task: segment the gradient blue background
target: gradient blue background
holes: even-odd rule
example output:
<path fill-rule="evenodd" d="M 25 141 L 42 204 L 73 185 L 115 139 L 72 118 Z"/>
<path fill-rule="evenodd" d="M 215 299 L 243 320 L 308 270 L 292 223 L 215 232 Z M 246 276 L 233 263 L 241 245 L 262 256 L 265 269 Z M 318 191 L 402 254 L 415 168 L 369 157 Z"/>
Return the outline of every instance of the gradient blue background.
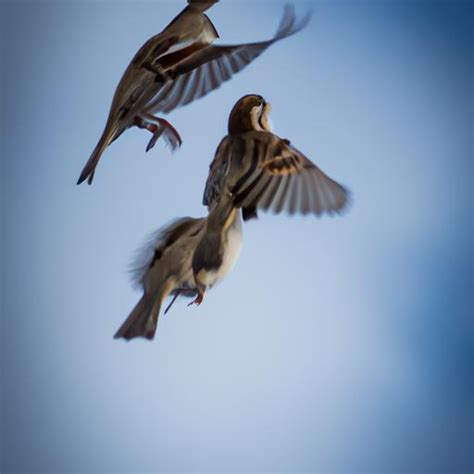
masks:
<path fill-rule="evenodd" d="M 473 8 L 471 2 L 332 2 L 296 3 L 298 13 L 314 8 L 313 21 L 304 32 L 273 47 L 218 91 L 167 116 L 182 134 L 185 144 L 173 157 L 162 143 L 145 155 L 149 134 L 131 129 L 105 152 L 92 187 L 74 185 L 101 132 L 116 83 L 138 46 L 168 23 L 185 1 L 113 2 L 2 2 L 1 104 L 2 138 L 2 472 L 264 470 L 331 472 L 472 472 L 473 433 L 473 143 Z M 131 288 L 127 269 L 134 252 L 152 231 L 178 215 L 202 216 L 201 196 L 209 162 L 225 131 L 229 109 L 242 94 L 261 93 L 272 103 L 275 132 L 289 139 L 330 175 L 353 190 L 353 205 L 343 217 L 320 219 L 264 215 L 244 227 L 244 248 L 235 269 L 198 309 L 180 302 L 160 321 L 156 341 L 114 341 L 112 335 L 141 295 Z M 266 39 L 274 33 L 285 2 L 220 2 L 209 13 L 225 43 Z"/>

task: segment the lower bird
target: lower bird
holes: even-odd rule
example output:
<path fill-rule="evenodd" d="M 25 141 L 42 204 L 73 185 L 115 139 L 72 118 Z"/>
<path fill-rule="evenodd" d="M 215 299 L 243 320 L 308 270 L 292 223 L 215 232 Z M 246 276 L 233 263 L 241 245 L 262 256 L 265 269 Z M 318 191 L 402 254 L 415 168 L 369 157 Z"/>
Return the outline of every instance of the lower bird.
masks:
<path fill-rule="evenodd" d="M 239 255 L 242 243 L 242 229 L 240 211 L 222 201 L 212 210 L 206 218 L 180 218 L 158 232 L 150 244 L 145 246 L 135 265 L 134 280 L 143 290 L 143 295 L 114 337 L 128 339 L 142 337 L 153 340 L 156 331 L 159 314 L 164 301 L 169 296 L 173 296 L 171 303 L 165 311 L 165 314 L 179 295 L 190 297 L 196 296 L 195 303 L 201 303 L 205 288 L 211 287 L 225 276 L 233 267 Z"/>

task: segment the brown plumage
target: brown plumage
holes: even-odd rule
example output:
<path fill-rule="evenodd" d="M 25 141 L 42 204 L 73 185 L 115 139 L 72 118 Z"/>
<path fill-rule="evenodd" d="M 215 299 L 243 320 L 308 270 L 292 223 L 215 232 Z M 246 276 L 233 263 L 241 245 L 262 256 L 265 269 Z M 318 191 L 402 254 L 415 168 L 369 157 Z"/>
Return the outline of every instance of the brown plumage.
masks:
<path fill-rule="evenodd" d="M 309 22 L 309 14 L 297 23 L 292 7 L 287 7 L 276 35 L 270 40 L 261 42 L 227 46 L 212 45 L 213 41 L 219 37 L 216 29 L 204 12 L 217 1 L 199 1 L 193 0 L 163 31 L 149 39 L 135 55 L 122 77 L 116 89 L 104 131 L 90 158 L 79 177 L 78 184 L 86 180 L 91 184 L 97 164 L 104 150 L 127 129 L 134 126 L 146 129 L 151 132 L 152 136 L 146 150 L 150 150 L 162 135 L 174 151 L 181 143 L 181 139 L 177 131 L 168 121 L 153 114 L 168 113 L 174 109 L 201 97 L 218 87 L 246 66 L 272 44 L 301 30 Z"/>
<path fill-rule="evenodd" d="M 233 267 L 239 256 L 242 244 L 242 226 L 240 214 L 240 210 L 236 209 L 230 196 L 223 196 L 210 211 L 206 221 L 206 228 L 193 254 L 192 267 L 197 293 L 194 303 L 201 304 L 206 290 L 224 277 Z"/>
<path fill-rule="evenodd" d="M 139 337 L 154 339 L 162 304 L 168 296 L 174 296 L 165 313 L 173 303 L 177 296 L 196 297 L 193 302 L 201 304 L 206 288 L 211 287 L 231 270 L 239 254 L 242 241 L 242 232 L 240 212 L 223 201 L 204 218 L 193 218 L 187 217 L 176 220 L 158 232 L 142 251 L 134 266 L 134 283 L 143 290 L 143 295 L 116 333 L 114 337 L 128 340 Z"/>
<path fill-rule="evenodd" d="M 317 214 L 340 212 L 347 203 L 348 193 L 346 189 L 321 171 L 318 167 L 285 139 L 281 138 L 270 131 L 269 122 L 270 105 L 259 95 L 248 95 L 241 98 L 235 105 L 230 114 L 228 127 L 229 133 L 220 143 L 211 166 L 204 193 L 203 203 L 211 207 L 225 193 L 231 194 L 235 207 L 242 208 L 244 220 L 257 217 L 257 209 L 270 210 L 279 213 L 285 210 L 290 213 Z"/>
<path fill-rule="evenodd" d="M 197 219 L 186 217 L 175 221 L 158 232 L 149 244 L 145 246 L 135 264 L 134 273 L 134 283 L 143 289 L 143 294 L 139 301 L 113 337 L 118 338 L 130 339 L 138 337 L 153 339 L 156 331 L 158 319 L 161 307 L 164 301 L 168 296 L 181 291 L 188 295 L 195 295 L 195 285 L 191 265 L 193 252 L 205 228 L 205 218 Z"/>

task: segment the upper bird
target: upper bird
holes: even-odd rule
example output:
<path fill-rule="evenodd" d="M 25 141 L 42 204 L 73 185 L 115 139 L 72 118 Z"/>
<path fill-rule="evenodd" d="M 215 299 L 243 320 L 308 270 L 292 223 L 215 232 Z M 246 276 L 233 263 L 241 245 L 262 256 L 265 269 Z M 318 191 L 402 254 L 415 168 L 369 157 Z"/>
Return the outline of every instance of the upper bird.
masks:
<path fill-rule="evenodd" d="M 77 183 L 79 184 L 86 180 L 91 184 L 94 176 L 95 169 L 104 150 L 127 129 L 133 126 L 146 129 L 153 134 L 145 150 L 149 151 L 162 134 L 174 151 L 181 143 L 181 139 L 175 128 L 167 120 L 153 115 L 162 112 L 167 113 L 200 97 L 217 88 L 234 74 L 241 70 L 266 49 L 274 43 L 299 31 L 309 22 L 310 13 L 297 22 L 292 6 L 286 6 L 276 35 L 270 40 L 260 42 L 228 46 L 212 44 L 219 36 L 215 27 L 204 12 L 219 0 L 188 0 L 188 6 L 160 33 L 149 39 L 137 52 L 121 78 L 115 92 L 104 131 L 82 172 Z"/>
<path fill-rule="evenodd" d="M 324 173 L 311 161 L 292 145 L 289 140 L 282 138 L 271 132 L 269 121 L 270 104 L 260 95 L 251 94 L 243 97 L 237 101 L 230 114 L 228 124 L 228 134 L 219 145 L 212 163 L 204 191 L 203 204 L 212 207 L 224 197 L 231 196 L 234 206 L 242 209 L 243 219 L 257 218 L 257 209 L 272 210 L 276 213 L 286 210 L 291 214 L 298 213 L 329 214 L 341 211 L 348 201 L 348 193 L 346 189 Z"/>

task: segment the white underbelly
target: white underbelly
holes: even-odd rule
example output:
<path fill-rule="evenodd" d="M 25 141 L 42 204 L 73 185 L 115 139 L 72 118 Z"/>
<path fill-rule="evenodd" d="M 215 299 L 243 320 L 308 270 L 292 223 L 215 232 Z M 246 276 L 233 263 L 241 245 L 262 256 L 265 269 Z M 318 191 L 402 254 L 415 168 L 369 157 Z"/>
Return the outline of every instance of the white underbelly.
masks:
<path fill-rule="evenodd" d="M 213 29 L 207 25 L 201 29 L 198 35 L 194 35 L 189 38 L 183 40 L 172 45 L 163 55 L 173 53 L 179 51 L 197 43 L 207 44 L 211 44 L 217 37 Z"/>
<path fill-rule="evenodd" d="M 228 274 L 234 266 L 240 254 L 243 241 L 242 228 L 242 224 L 240 215 L 240 211 L 237 211 L 235 220 L 228 232 L 227 237 L 227 242 L 225 246 L 222 263 L 219 269 L 205 272 L 201 280 L 204 285 L 208 287 L 211 287 Z"/>
<path fill-rule="evenodd" d="M 196 42 L 195 38 L 190 38 L 190 39 L 175 43 L 169 49 L 165 51 L 162 55 L 163 56 L 182 50 L 190 46 Z"/>

